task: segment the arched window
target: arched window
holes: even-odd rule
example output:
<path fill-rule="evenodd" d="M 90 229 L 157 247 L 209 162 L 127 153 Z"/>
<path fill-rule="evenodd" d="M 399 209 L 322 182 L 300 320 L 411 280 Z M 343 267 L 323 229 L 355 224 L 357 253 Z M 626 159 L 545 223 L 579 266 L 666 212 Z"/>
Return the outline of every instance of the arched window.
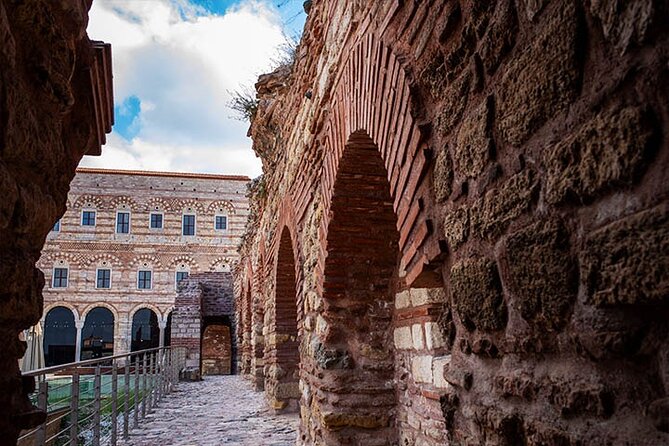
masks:
<path fill-rule="evenodd" d="M 109 309 L 102 307 L 98 307 L 91 310 L 86 316 L 82 334 L 81 359 L 84 360 L 109 356 L 113 355 L 114 333 L 114 315 Z"/>
<path fill-rule="evenodd" d="M 45 364 L 47 367 L 74 362 L 75 358 L 76 329 L 74 316 L 71 310 L 65 307 L 55 307 L 47 313 L 45 318 L 44 337 L 43 345 L 44 345 Z"/>
<path fill-rule="evenodd" d="M 150 309 L 144 308 L 137 311 L 133 317 L 132 326 L 131 351 L 135 351 L 159 347 L 159 337 L 160 333 L 157 315 Z"/>

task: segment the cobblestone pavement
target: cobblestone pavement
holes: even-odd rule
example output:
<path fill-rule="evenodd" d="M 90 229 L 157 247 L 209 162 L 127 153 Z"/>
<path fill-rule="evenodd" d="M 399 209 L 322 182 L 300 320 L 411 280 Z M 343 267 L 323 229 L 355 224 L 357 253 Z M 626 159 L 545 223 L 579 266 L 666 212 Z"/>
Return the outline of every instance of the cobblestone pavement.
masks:
<path fill-rule="evenodd" d="M 239 376 L 208 376 L 202 382 L 181 382 L 177 391 L 165 397 L 141 424 L 139 428 L 131 431 L 129 442 L 118 441 L 120 445 L 129 446 L 207 446 L 230 445 L 255 446 L 291 446 L 295 444 L 298 415 L 273 415 L 267 408 L 262 392 L 254 392 L 249 383 Z"/>

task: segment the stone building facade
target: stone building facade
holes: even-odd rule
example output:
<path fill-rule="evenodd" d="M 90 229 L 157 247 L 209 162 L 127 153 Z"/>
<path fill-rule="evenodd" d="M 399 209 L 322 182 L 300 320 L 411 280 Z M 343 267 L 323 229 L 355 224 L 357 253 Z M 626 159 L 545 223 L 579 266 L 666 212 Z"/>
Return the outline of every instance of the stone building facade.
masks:
<path fill-rule="evenodd" d="M 45 277 L 43 317 L 47 363 L 84 359 L 103 354 L 119 354 L 145 347 L 161 346 L 170 342 L 171 314 L 174 307 L 178 284 L 191 274 L 210 272 L 229 273 L 238 259 L 237 247 L 247 219 L 247 177 L 239 176 L 125 171 L 79 168 L 71 185 L 66 211 L 49 234 L 38 265 Z M 63 314 L 63 306 L 72 314 L 70 320 L 51 311 L 58 308 Z M 232 285 L 228 278 L 227 300 L 232 304 Z M 74 344 L 63 345 L 63 338 Z"/>
<path fill-rule="evenodd" d="M 304 3 L 310 15 L 293 65 L 261 77 L 257 85 L 259 104 L 250 129 L 256 153 L 263 159 L 264 177 L 256 185 L 235 285 L 241 349 L 240 369 L 262 389 L 275 410 L 300 410 L 300 445 L 550 445 L 669 444 L 669 71 L 669 6 L 661 1 L 401 1 L 320 0 Z"/>

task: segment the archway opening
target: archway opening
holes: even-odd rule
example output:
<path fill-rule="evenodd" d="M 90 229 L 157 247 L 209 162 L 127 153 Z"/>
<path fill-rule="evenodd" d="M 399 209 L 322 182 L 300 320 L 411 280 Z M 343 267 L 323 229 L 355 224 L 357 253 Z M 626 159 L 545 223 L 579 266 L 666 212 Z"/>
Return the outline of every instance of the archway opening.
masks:
<path fill-rule="evenodd" d="M 316 383 L 320 396 L 320 408 L 326 441 L 350 444 L 397 444 L 395 423 L 396 391 L 394 385 L 394 353 L 392 327 L 394 303 L 393 298 L 398 282 L 397 268 L 399 247 L 397 225 L 386 169 L 377 147 L 365 133 L 358 131 L 351 136 L 339 164 L 334 187 L 327 238 L 327 251 L 324 268 L 323 296 L 324 304 L 320 314 L 325 323 L 319 334 L 321 343 L 316 350 Z"/>
<path fill-rule="evenodd" d="M 96 307 L 89 312 L 86 316 L 84 325 L 82 331 L 81 359 L 84 360 L 109 356 L 113 356 L 114 340 L 114 326 L 115 322 L 113 313 L 109 309 L 102 307 Z"/>
<path fill-rule="evenodd" d="M 44 347 L 45 363 L 46 367 L 75 362 L 76 338 L 77 330 L 75 324 L 74 314 L 69 308 L 63 307 L 55 307 L 48 312 L 45 318 L 44 337 L 43 345 Z"/>
<path fill-rule="evenodd" d="M 134 314 L 132 324 L 132 330 L 131 351 L 137 351 L 146 349 L 159 347 L 159 340 L 160 332 L 157 315 L 150 309 L 144 308 L 139 310 Z"/>
<path fill-rule="evenodd" d="M 201 365 L 202 375 L 227 375 L 232 374 L 232 349 L 231 326 L 229 318 L 226 316 L 221 317 L 209 317 L 205 319 L 202 332 L 201 347 Z"/>
<path fill-rule="evenodd" d="M 275 316 L 272 331 L 269 335 L 270 341 L 274 345 L 268 345 L 266 354 L 269 367 L 265 377 L 265 387 L 272 407 L 277 410 L 288 411 L 297 411 L 299 407 L 299 365 L 300 361 L 299 352 L 296 279 L 295 258 L 291 236 L 288 229 L 284 228 L 281 235 L 277 256 L 275 298 Z"/>

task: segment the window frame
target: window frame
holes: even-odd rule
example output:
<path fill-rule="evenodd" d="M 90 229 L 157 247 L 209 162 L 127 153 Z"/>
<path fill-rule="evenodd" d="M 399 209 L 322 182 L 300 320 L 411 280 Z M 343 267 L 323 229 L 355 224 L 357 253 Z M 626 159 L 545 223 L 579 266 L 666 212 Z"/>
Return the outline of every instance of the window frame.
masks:
<path fill-rule="evenodd" d="M 222 232 L 227 232 L 229 229 L 229 216 L 226 214 L 216 214 L 214 217 L 214 227 L 215 231 Z M 222 229 L 217 227 L 218 219 L 220 218 L 224 218 L 225 220 L 225 228 Z"/>
<path fill-rule="evenodd" d="M 95 227 L 97 222 L 97 211 L 94 209 L 82 209 L 80 219 L 80 226 L 91 227 Z M 91 214 L 91 212 L 93 217 L 92 220 L 92 224 L 90 224 L 90 217 L 87 224 L 84 221 L 84 216 L 87 214 Z"/>
<path fill-rule="evenodd" d="M 181 230 L 182 234 L 180 235 L 187 237 L 193 237 L 197 235 L 197 215 L 194 213 L 183 213 L 182 216 L 182 226 Z M 185 227 L 185 219 L 186 217 L 190 217 L 192 216 L 193 218 L 193 233 L 191 234 L 186 234 L 184 233 Z"/>
<path fill-rule="evenodd" d="M 116 212 L 115 227 L 115 234 L 130 234 L 131 228 L 131 212 L 127 210 L 117 210 Z M 119 232 L 119 215 L 121 214 L 127 214 L 128 216 L 127 226 L 128 228 L 127 232 Z"/>
<path fill-rule="evenodd" d="M 181 280 L 187 279 L 190 275 L 190 271 L 182 270 L 178 270 L 176 271 L 175 272 L 175 289 L 177 289 L 180 282 L 178 279 L 179 274 L 186 274 L 186 277 L 182 278 Z"/>
<path fill-rule="evenodd" d="M 155 211 L 151 211 L 149 214 L 149 229 L 155 231 L 163 230 L 164 228 L 164 223 L 165 219 L 164 216 L 164 212 Z M 159 215 L 160 217 L 160 227 L 154 227 L 152 226 L 153 220 L 153 216 L 155 215 Z"/>
<path fill-rule="evenodd" d="M 137 271 L 137 289 L 140 290 L 151 290 L 153 287 L 153 270 L 149 269 L 141 269 Z M 147 287 L 140 287 L 140 277 L 141 273 L 148 273 L 149 275 L 149 286 Z M 146 279 L 144 279 L 145 283 Z"/>
<path fill-rule="evenodd" d="M 69 286 L 69 267 L 61 266 L 54 266 L 52 270 L 52 274 L 51 287 L 59 289 L 66 288 Z M 56 271 L 59 270 L 65 270 L 65 285 L 56 285 Z M 62 277 L 61 277 L 57 279 L 62 282 Z"/>
<path fill-rule="evenodd" d="M 112 269 L 107 267 L 98 267 L 100 268 L 96 268 L 96 276 L 95 289 L 111 289 L 112 287 Z M 109 286 L 105 287 L 100 287 L 99 284 L 99 272 L 103 270 L 109 271 L 109 276 L 108 280 L 109 282 Z"/>

